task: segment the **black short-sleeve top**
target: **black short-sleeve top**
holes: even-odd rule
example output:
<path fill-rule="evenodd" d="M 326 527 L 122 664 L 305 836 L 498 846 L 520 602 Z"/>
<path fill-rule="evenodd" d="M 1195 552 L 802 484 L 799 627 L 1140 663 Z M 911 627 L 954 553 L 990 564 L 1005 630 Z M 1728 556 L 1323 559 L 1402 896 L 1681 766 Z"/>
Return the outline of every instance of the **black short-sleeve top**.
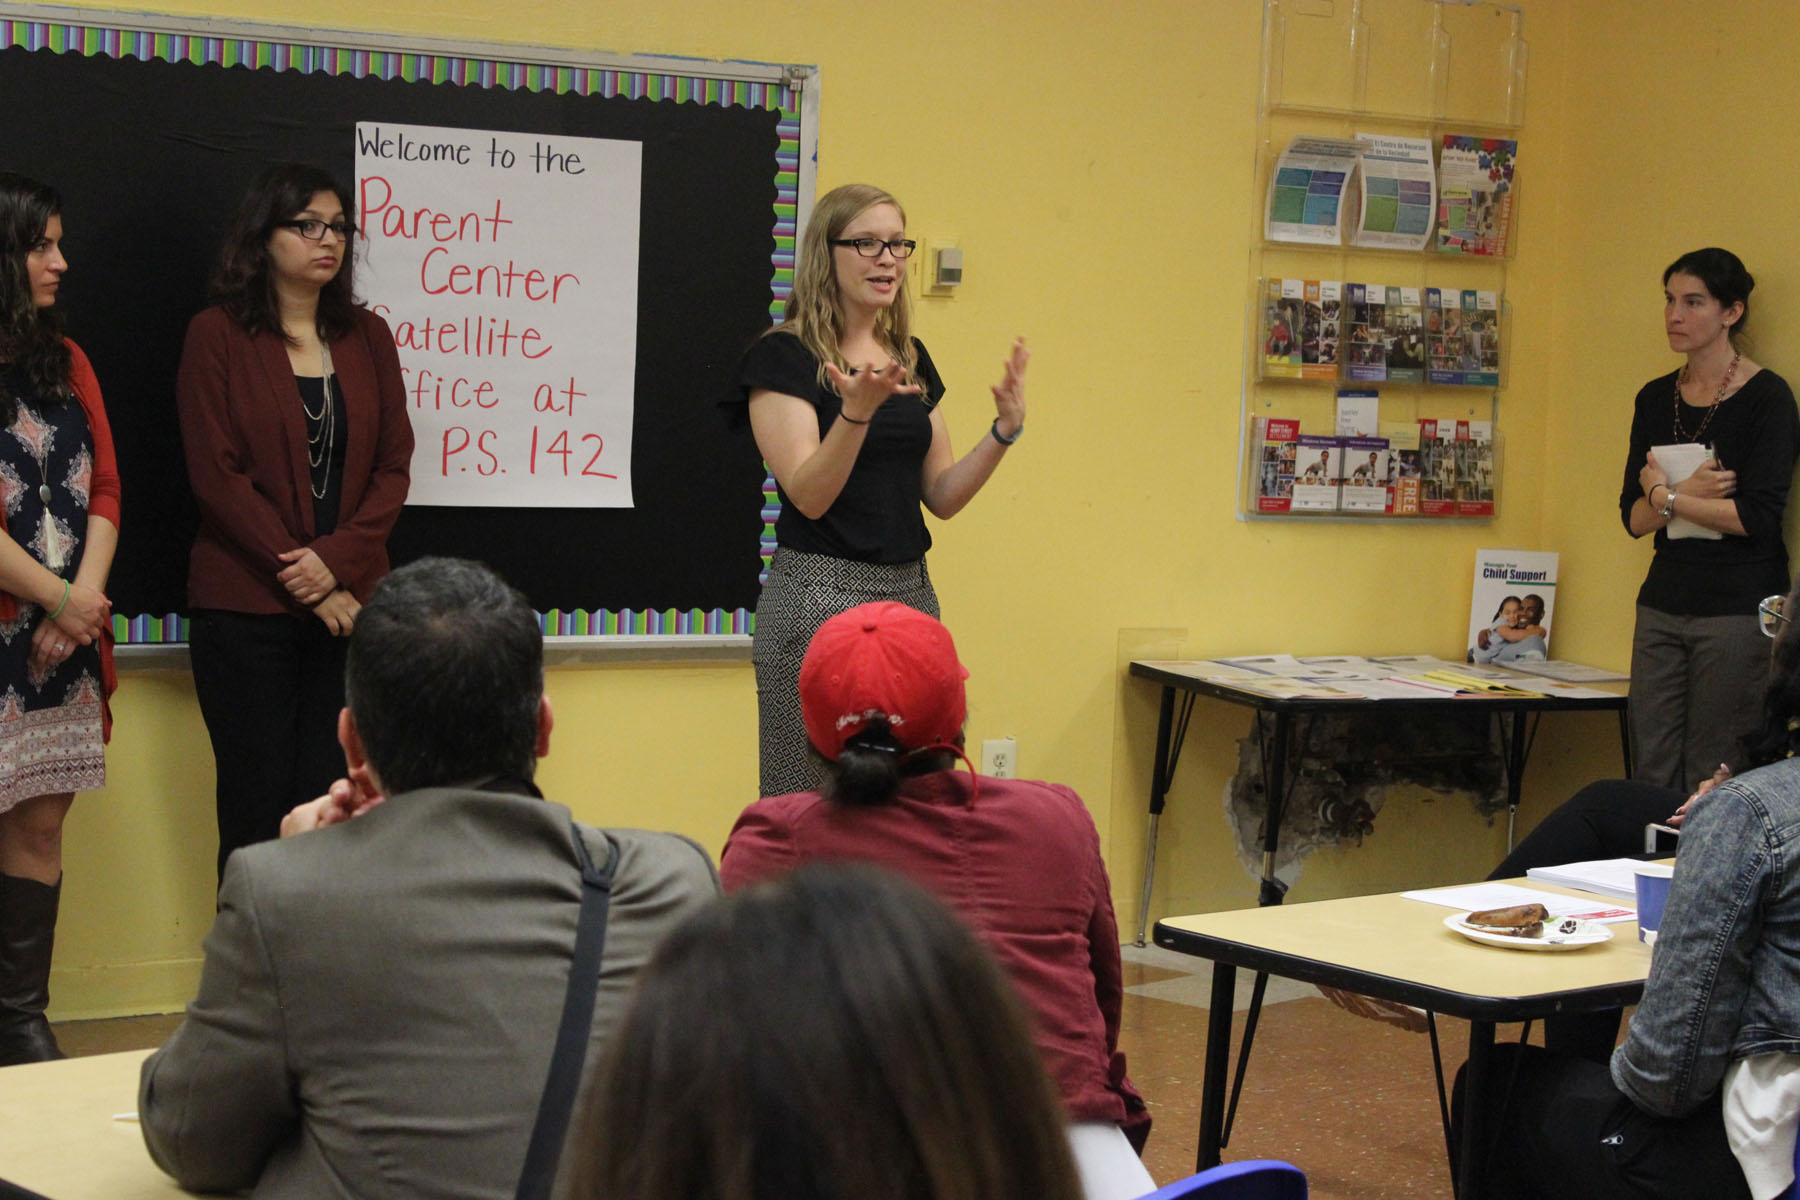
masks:
<path fill-rule="evenodd" d="M 1638 596 L 1638 604 L 1673 615 L 1698 617 L 1753 614 L 1760 598 L 1789 591 L 1791 583 L 1782 523 L 1791 479 L 1800 453 L 1800 415 L 1793 392 L 1782 377 L 1765 367 L 1712 411 L 1680 403 L 1682 429 L 1690 434 L 1706 424 L 1702 439 L 1711 445 L 1722 466 L 1737 473 L 1735 501 L 1745 536 L 1725 535 L 1718 539 L 1670 539 L 1662 529 L 1654 534 L 1655 556 Z M 1674 442 L 1676 372 L 1646 383 L 1637 396 L 1620 501 L 1621 518 L 1629 530 L 1631 508 L 1643 494 L 1638 477 L 1651 447 Z"/>
<path fill-rule="evenodd" d="M 778 546 L 871 563 L 903 563 L 921 559 L 931 544 L 921 507 L 922 465 L 932 438 L 930 413 L 943 396 L 945 388 L 922 341 L 912 340 L 916 360 L 913 379 L 924 392 L 892 396 L 874 415 L 855 463 L 839 496 L 819 519 L 808 518 L 780 491 L 781 509 L 775 525 Z M 818 361 L 795 336 L 778 332 L 759 338 L 745 354 L 740 375 L 740 394 L 732 407 L 746 420 L 750 393 L 763 389 L 800 398 L 815 406 L 821 440 L 841 413 L 841 399 L 831 387 L 818 381 Z"/>

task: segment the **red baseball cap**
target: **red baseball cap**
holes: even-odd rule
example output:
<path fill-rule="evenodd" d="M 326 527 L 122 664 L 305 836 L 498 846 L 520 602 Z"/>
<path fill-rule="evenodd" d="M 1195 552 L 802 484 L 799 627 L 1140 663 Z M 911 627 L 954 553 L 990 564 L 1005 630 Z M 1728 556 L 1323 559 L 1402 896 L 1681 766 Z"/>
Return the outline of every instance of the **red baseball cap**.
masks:
<path fill-rule="evenodd" d="M 897 602 L 885 601 L 857 606 L 826 621 L 814 635 L 803 661 L 798 684 L 805 726 L 812 745 L 828 760 L 837 761 L 846 742 L 866 730 L 872 720 L 884 717 L 895 740 L 906 750 L 951 744 L 964 727 L 967 711 L 964 681 L 969 674 L 958 659 L 950 632 L 934 617 Z"/>

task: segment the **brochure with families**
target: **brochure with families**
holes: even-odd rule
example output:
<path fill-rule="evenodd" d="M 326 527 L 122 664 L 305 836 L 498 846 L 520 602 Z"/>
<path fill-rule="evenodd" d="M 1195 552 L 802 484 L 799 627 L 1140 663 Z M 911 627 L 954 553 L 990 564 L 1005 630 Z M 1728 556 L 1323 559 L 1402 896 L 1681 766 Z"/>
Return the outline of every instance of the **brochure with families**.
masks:
<path fill-rule="evenodd" d="M 1418 515 L 1420 510 L 1420 424 L 1416 422 L 1381 422 L 1377 430 L 1389 447 L 1389 472 L 1386 490 L 1386 512 L 1391 515 Z"/>
<path fill-rule="evenodd" d="M 1358 179 L 1359 143 L 1353 140 L 1299 136 L 1281 153 L 1272 172 L 1267 199 L 1264 237 L 1268 240 L 1342 246 L 1345 227 L 1355 228 L 1360 199 Z"/>
<path fill-rule="evenodd" d="M 1446 133 L 1442 138 L 1438 167 L 1439 198 L 1437 228 L 1437 248 L 1444 252 L 1486 256 L 1503 256 L 1508 253 L 1514 199 L 1515 171 L 1518 148 L 1517 141 Z"/>
<path fill-rule="evenodd" d="M 1425 376 L 1426 346 L 1421 288 L 1415 286 L 1388 286 L 1386 290 L 1386 378 L 1390 383 L 1422 382 Z"/>
<path fill-rule="evenodd" d="M 1253 429 L 1253 450 L 1256 455 L 1256 511 L 1264 513 L 1286 513 L 1292 508 L 1299 423 L 1297 419 L 1255 418 Z"/>
<path fill-rule="evenodd" d="M 1347 512 L 1384 513 L 1387 508 L 1388 444 L 1386 439 L 1377 437 L 1348 437 L 1343 440 L 1343 483 L 1340 495 L 1340 508 Z"/>
<path fill-rule="evenodd" d="M 1461 292 L 1462 334 L 1460 365 L 1461 384 L 1474 386 L 1497 387 L 1500 383 L 1500 296 L 1496 291 L 1466 289 Z"/>
<path fill-rule="evenodd" d="M 1263 378 L 1330 379 L 1337 377 L 1342 324 L 1342 283 L 1335 281 L 1288 279 L 1266 280 L 1263 310 Z"/>
<path fill-rule="evenodd" d="M 1462 384 L 1461 362 L 1463 350 L 1462 312 L 1459 292 L 1429 286 L 1424 291 L 1424 308 L 1428 357 L 1426 379 L 1433 384 Z"/>
<path fill-rule="evenodd" d="M 1297 474 L 1294 483 L 1291 511 L 1338 511 L 1342 472 L 1344 439 L 1327 436 L 1300 434 L 1296 443 Z"/>
<path fill-rule="evenodd" d="M 1388 378 L 1387 286 L 1381 284 L 1367 283 L 1347 283 L 1345 288 L 1344 362 L 1346 378 L 1357 381 L 1382 381 Z"/>
<path fill-rule="evenodd" d="M 1699 466 L 1714 454 L 1710 444 L 1690 443 L 1676 443 L 1651 447 L 1658 464 L 1663 468 L 1670 486 L 1678 488 L 1680 484 L 1688 479 Z M 1694 538 L 1716 540 L 1721 539 L 1723 535 L 1683 517 L 1675 516 L 1668 522 L 1665 531 L 1670 539 Z"/>
<path fill-rule="evenodd" d="M 1439 419 L 1428 418 L 1419 420 L 1419 459 L 1421 479 L 1419 513 L 1424 516 L 1454 516 L 1456 511 L 1456 474 L 1455 447 L 1456 423 L 1454 418 Z"/>
<path fill-rule="evenodd" d="M 1361 215 L 1352 240 L 1358 246 L 1421 251 L 1431 244 L 1437 208 L 1437 176 L 1433 166 L 1432 146 L 1428 139 L 1357 133 L 1357 142 L 1363 147 L 1360 160 Z"/>
<path fill-rule="evenodd" d="M 1495 511 L 1493 435 L 1491 421 L 1457 421 L 1454 459 L 1456 467 L 1456 515 L 1461 516 L 1491 516 Z"/>
<path fill-rule="evenodd" d="M 1534 664 L 1548 660 L 1559 556 L 1556 552 L 1499 549 L 1477 550 L 1473 579 L 1467 657 L 1470 663 L 1512 666 L 1529 672 Z"/>

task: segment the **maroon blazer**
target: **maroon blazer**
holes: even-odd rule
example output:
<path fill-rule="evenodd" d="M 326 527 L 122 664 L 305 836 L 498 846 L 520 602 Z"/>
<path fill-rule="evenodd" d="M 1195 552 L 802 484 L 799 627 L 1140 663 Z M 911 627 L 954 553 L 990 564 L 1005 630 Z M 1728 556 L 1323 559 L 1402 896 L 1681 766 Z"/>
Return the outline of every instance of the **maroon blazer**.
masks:
<path fill-rule="evenodd" d="M 357 328 L 329 343 L 337 385 L 345 401 L 347 442 L 338 527 L 329 536 L 316 536 L 301 399 L 284 342 L 276 332 L 248 335 L 216 306 L 200 312 L 189 325 L 178 377 L 177 399 L 189 479 L 202 518 L 190 559 L 188 595 L 192 607 L 267 614 L 303 612 L 276 577 L 285 566 L 278 553 L 310 546 L 344 586 L 363 602 L 388 570 L 386 543 L 408 493 L 413 441 L 396 347 L 386 322 L 366 310 L 356 309 Z"/>

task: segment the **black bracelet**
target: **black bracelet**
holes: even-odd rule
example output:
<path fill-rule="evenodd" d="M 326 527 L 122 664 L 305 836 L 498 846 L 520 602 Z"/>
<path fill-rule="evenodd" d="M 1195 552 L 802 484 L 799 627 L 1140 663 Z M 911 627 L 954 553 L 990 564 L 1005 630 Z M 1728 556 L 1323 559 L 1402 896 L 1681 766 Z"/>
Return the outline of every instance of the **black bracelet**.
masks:
<path fill-rule="evenodd" d="M 1005 447 L 1009 447 L 1017 442 L 1023 436 L 1023 425 L 1021 425 L 1010 438 L 1001 434 L 998 427 L 998 418 L 996 417 L 990 428 L 990 433 L 996 442 Z"/>
<path fill-rule="evenodd" d="M 847 412 L 840 410 L 839 416 L 842 420 L 855 425 L 864 426 L 869 425 L 872 418 L 859 420 L 848 415 Z"/>

